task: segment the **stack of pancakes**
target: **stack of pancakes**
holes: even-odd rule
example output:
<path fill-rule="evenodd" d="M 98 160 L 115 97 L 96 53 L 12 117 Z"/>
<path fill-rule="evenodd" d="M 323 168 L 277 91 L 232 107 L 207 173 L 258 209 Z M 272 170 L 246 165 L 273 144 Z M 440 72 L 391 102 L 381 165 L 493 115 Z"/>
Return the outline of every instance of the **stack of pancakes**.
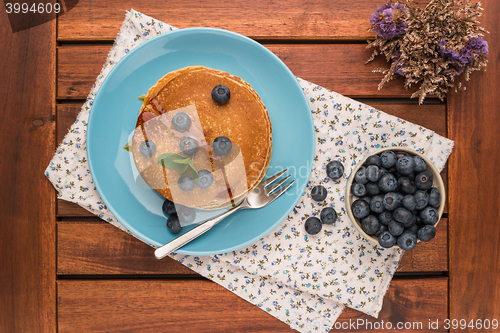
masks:
<path fill-rule="evenodd" d="M 260 97 L 247 82 L 238 77 L 222 71 L 199 66 L 191 66 L 171 72 L 160 79 L 148 92 L 140 111 L 132 141 L 131 150 L 137 170 L 148 185 L 164 197 L 178 204 L 201 209 L 217 209 L 227 207 L 238 202 L 262 180 L 271 159 L 272 141 L 272 129 L 268 112 Z M 214 175 L 214 183 L 208 188 L 195 187 L 190 191 L 181 190 L 177 183 L 181 175 L 193 176 L 189 169 L 181 174 L 179 170 L 167 168 L 158 162 L 158 158 L 164 153 L 172 153 L 183 155 L 179 145 L 180 140 L 187 136 L 193 138 L 198 142 L 199 147 L 193 158 L 194 167 L 199 171 L 205 169 Z M 214 139 L 223 135 L 231 140 L 232 148 L 229 154 L 220 156 L 213 152 L 212 145 Z M 191 120 L 191 126 L 187 132 L 180 132 L 173 127 L 171 121 L 174 115 L 180 112 L 187 114 Z M 211 98 L 211 91 L 218 85 L 224 85 L 230 89 L 230 100 L 224 104 L 218 104 Z M 142 155 L 138 147 L 145 141 L 152 141 L 157 148 L 151 157 Z"/>

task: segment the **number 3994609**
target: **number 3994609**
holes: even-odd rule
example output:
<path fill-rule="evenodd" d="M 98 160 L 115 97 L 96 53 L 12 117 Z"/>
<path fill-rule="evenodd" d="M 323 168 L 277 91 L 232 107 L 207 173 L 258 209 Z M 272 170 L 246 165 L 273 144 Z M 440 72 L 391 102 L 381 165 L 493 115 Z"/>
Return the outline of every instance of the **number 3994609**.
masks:
<path fill-rule="evenodd" d="M 59 13 L 61 9 L 60 3 L 51 4 L 53 3 L 35 3 L 31 4 L 25 3 L 5 3 L 7 14 L 14 13 L 36 13 L 40 14 L 45 13 Z"/>

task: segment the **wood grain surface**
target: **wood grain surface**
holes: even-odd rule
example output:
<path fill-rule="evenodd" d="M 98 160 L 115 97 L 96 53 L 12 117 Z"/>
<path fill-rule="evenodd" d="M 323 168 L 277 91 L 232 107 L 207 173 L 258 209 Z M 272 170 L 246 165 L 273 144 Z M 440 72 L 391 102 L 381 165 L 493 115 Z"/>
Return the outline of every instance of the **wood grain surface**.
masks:
<path fill-rule="evenodd" d="M 500 2 L 493 0 L 485 0 L 482 5 L 486 9 L 481 20 L 485 28 L 493 33 L 485 38 L 489 41 L 489 62 L 486 72 L 475 73 L 467 85 L 467 90 L 457 94 L 451 93 L 448 99 L 448 112 L 449 135 L 455 142 L 455 147 L 449 162 L 450 178 L 450 248 L 450 318 L 461 320 L 495 319 L 500 320 L 500 218 L 500 174 L 498 166 L 500 162 L 499 146 L 500 138 L 500 118 L 499 105 L 500 87 L 499 83 L 500 73 L 500 47 L 497 36 L 500 29 Z M 469 327 L 467 331 L 474 332 Z"/>
<path fill-rule="evenodd" d="M 54 331 L 56 326 L 55 263 L 55 204 L 54 189 L 44 175 L 44 171 L 54 153 L 55 141 L 55 20 L 27 30 L 12 33 L 6 12 L 2 9 L 0 13 L 0 44 L 2 48 L 0 55 L 0 182 L 1 186 L 0 191 L 0 332 L 4 333 L 31 332 L 47 332 Z"/>
<path fill-rule="evenodd" d="M 372 51 L 367 49 L 365 44 L 263 44 L 270 50 L 278 56 L 290 69 L 294 75 L 344 95 L 355 98 L 383 97 L 387 98 L 410 97 L 413 91 L 404 89 L 402 79 L 396 79 L 385 84 L 382 90 L 378 90 L 378 85 L 383 76 L 378 73 L 371 73 L 375 67 L 388 67 L 384 58 L 379 57 L 369 64 L 364 64 L 370 56 Z M 85 99 L 101 70 L 111 46 L 100 45 L 98 46 L 64 46 L 58 47 L 57 78 L 58 82 L 57 99 Z M 165 73 L 158 73 L 158 79 L 162 77 Z"/>
<path fill-rule="evenodd" d="M 276 319 L 262 310 L 217 284 L 210 281 L 200 279 L 182 280 L 173 279 L 166 280 L 58 280 L 58 329 L 59 333 L 72 332 L 120 332 L 125 331 L 138 332 L 233 332 L 295 332 L 286 324 Z M 390 322 L 395 328 L 398 322 L 407 323 L 421 322 L 423 328 L 427 328 L 429 321 L 442 320 L 447 317 L 448 308 L 447 299 L 448 279 L 443 277 L 422 279 L 394 279 L 384 300 L 384 306 L 377 320 L 352 309 L 346 309 L 339 318 L 339 322 L 350 321 Z M 425 331 L 416 327 L 404 332 L 420 332 Z M 360 329 L 359 332 L 373 332 L 373 330 Z M 376 332 L 395 332 L 387 329 Z"/>

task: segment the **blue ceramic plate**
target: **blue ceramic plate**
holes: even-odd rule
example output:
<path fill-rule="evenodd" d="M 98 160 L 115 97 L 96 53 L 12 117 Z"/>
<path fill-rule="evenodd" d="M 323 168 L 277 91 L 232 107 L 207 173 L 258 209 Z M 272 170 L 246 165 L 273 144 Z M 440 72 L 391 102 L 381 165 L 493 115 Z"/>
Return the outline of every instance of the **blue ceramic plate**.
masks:
<path fill-rule="evenodd" d="M 207 233 L 178 250 L 181 254 L 204 255 L 224 253 L 244 247 L 267 235 L 289 214 L 303 193 L 311 171 L 315 145 L 313 122 L 307 100 L 294 76 L 282 61 L 265 47 L 246 37 L 229 31 L 207 28 L 188 28 L 174 31 L 154 38 L 138 46 L 120 61 L 108 75 L 99 90 L 92 107 L 87 130 L 87 147 L 89 166 L 97 189 L 104 202 L 115 217 L 136 236 L 154 246 L 161 246 L 176 237 L 166 229 L 166 218 L 160 209 L 164 199 L 151 189 L 139 186 L 135 183 L 129 153 L 124 149 L 130 134 L 134 129 L 141 104 L 137 97 L 142 95 L 166 73 L 188 66 L 198 65 L 219 69 L 240 77 L 249 83 L 260 96 L 268 109 L 273 129 L 273 142 L 272 157 L 266 178 L 285 168 L 289 168 L 297 182 L 282 196 L 265 208 L 239 211 L 217 225 Z"/>

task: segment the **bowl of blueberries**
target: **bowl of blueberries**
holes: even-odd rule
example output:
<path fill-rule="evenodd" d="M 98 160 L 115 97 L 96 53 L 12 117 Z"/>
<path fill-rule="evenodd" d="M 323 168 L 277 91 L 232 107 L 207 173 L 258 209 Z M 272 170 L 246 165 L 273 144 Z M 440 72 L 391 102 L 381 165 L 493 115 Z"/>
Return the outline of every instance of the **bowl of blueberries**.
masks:
<path fill-rule="evenodd" d="M 384 248 L 400 248 L 406 251 L 414 248 L 418 242 L 426 242 L 432 240 L 436 234 L 436 227 L 443 213 L 445 202 L 445 189 L 441 176 L 430 160 L 421 154 L 411 149 L 399 147 L 391 147 L 381 149 L 367 156 L 352 172 L 348 180 L 346 191 L 346 206 L 348 215 L 355 226 L 364 237 Z"/>

